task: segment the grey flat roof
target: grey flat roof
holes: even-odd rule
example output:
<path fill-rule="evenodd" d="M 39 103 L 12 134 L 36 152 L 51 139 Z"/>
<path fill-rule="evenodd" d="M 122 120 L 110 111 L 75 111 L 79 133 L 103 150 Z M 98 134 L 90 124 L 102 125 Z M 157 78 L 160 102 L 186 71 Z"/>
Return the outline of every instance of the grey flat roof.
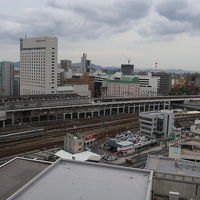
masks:
<path fill-rule="evenodd" d="M 26 184 L 36 176 L 42 171 L 49 166 L 49 163 L 40 161 L 36 161 L 34 160 L 21 158 L 17 157 L 6 163 L 0 166 L 0 200 L 4 200 L 6 199 L 17 191 L 23 186 Z"/>
<path fill-rule="evenodd" d="M 152 179 L 152 171 L 128 168 L 110 165 L 93 163 L 70 160 L 65 160 L 59 159 L 31 182 L 24 187 L 11 197 L 8 199 L 33 200 L 56 200 L 54 199 L 65 200 L 67 199 L 72 200 L 108 200 L 120 200 L 124 199 L 139 200 L 150 200 L 151 195 Z"/>
<path fill-rule="evenodd" d="M 172 174 L 183 175 L 189 176 L 200 177 L 200 164 L 195 162 L 187 161 L 188 160 L 170 158 L 162 156 L 150 155 L 149 155 L 147 160 L 146 163 L 146 169 L 152 170 L 156 172 L 168 173 Z"/>

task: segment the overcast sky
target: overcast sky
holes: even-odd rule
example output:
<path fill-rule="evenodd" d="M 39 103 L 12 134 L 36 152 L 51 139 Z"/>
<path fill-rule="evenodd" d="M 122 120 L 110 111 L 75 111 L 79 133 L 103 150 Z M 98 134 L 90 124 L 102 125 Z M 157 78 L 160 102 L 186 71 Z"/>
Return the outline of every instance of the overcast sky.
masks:
<path fill-rule="evenodd" d="M 70 59 L 74 62 L 80 62 L 81 53 L 87 53 L 89 58 L 93 63 L 105 66 L 119 66 L 130 58 L 137 68 L 153 67 L 155 62 L 158 62 L 159 69 L 176 68 L 196 70 L 200 71 L 200 0 L 0 0 L 0 5 L 1 9 L 0 14 L 0 60 L 19 61 L 19 38 L 25 36 L 25 33 L 28 37 L 43 36 L 57 36 L 59 40 L 59 59 Z"/>

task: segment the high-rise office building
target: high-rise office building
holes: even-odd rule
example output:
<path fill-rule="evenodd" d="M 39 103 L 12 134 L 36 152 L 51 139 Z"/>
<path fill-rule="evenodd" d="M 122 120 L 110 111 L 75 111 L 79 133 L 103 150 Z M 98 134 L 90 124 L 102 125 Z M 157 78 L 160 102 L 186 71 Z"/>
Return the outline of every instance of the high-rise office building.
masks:
<path fill-rule="evenodd" d="M 123 75 L 133 75 L 134 67 L 134 65 L 132 64 L 122 64 L 121 67 L 121 71 Z"/>
<path fill-rule="evenodd" d="M 87 54 L 84 53 L 82 57 L 81 58 L 81 69 L 83 73 L 87 72 L 87 62 L 86 64 L 87 58 Z"/>
<path fill-rule="evenodd" d="M 68 72 L 68 70 L 72 68 L 72 61 L 70 60 L 61 60 L 61 69 L 65 69 L 63 70 Z"/>
<path fill-rule="evenodd" d="M 92 66 L 91 61 L 92 60 L 87 60 L 87 54 L 84 53 L 82 57 L 81 58 L 81 69 L 82 73 L 89 72 L 93 73 L 95 70 Z"/>
<path fill-rule="evenodd" d="M 34 38 L 24 38 L 20 39 L 20 94 L 23 95 L 46 94 L 52 94 L 56 93 L 57 85 L 57 55 L 58 41 L 56 37 L 38 37 Z"/>
<path fill-rule="evenodd" d="M 160 82 L 158 90 L 158 95 L 160 96 L 164 96 L 168 95 L 171 90 L 171 74 L 163 72 L 154 72 L 153 75 L 153 77 L 160 77 Z"/>
<path fill-rule="evenodd" d="M 0 62 L 0 96 L 12 96 L 13 94 L 13 80 L 14 70 L 14 66 L 12 64 L 5 62 Z"/>

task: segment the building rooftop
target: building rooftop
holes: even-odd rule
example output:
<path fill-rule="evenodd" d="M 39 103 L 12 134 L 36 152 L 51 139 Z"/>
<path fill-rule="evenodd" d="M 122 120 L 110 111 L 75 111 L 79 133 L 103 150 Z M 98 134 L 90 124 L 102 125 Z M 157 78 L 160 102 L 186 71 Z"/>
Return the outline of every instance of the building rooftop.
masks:
<path fill-rule="evenodd" d="M 125 78 L 118 80 L 120 79 L 116 80 L 118 79 L 114 80 L 106 80 L 107 82 L 116 83 L 131 84 L 139 84 L 140 82 L 139 83 L 139 78 L 137 77 L 131 78 L 127 77 L 123 77 Z"/>
<path fill-rule="evenodd" d="M 115 143 L 117 144 L 117 146 L 125 147 L 129 146 L 133 146 L 133 143 L 129 141 L 123 141 Z"/>
<path fill-rule="evenodd" d="M 56 153 L 54 154 L 57 156 L 63 159 L 68 159 L 72 160 L 85 161 L 89 160 L 92 161 L 99 161 L 101 158 L 101 156 L 92 152 L 88 151 L 81 152 L 76 154 L 72 154 L 63 150 L 61 150 Z"/>
<path fill-rule="evenodd" d="M 200 111 L 188 111 L 185 113 L 190 114 L 200 114 Z"/>
<path fill-rule="evenodd" d="M 120 200 L 125 198 L 135 200 L 150 200 L 151 196 L 152 180 L 152 173 L 154 172 L 148 170 L 134 169 L 110 165 L 76 161 L 59 159 L 48 168 L 35 179 L 30 182 L 23 188 L 7 200 L 16 199 L 25 200 L 29 199 L 46 200 L 56 200 L 54 199 L 64 200 L 68 199 L 73 200 L 81 199 L 90 200 L 100 200 L 104 199 L 115 200 Z"/>
<path fill-rule="evenodd" d="M 162 156 L 149 155 L 146 162 L 146 169 L 152 170 L 156 172 L 168 173 L 172 174 L 185 175 L 197 177 L 200 177 L 200 164 L 195 162 L 187 161 L 186 160 L 170 158 Z"/>
<path fill-rule="evenodd" d="M 67 85 L 63 86 L 58 86 L 57 89 L 58 92 L 68 91 L 69 92 L 73 92 L 74 90 L 73 86 L 71 85 Z"/>
<path fill-rule="evenodd" d="M 0 200 L 2 200 L 6 199 L 26 184 L 32 179 L 36 176 L 42 171 L 49 166 L 50 163 L 48 162 L 39 161 L 17 157 L 0 166 Z"/>

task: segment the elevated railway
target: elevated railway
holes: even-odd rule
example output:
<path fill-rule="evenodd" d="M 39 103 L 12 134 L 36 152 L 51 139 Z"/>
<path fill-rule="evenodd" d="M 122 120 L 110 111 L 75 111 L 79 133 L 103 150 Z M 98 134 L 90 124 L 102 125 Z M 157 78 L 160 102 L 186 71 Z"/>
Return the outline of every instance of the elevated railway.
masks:
<path fill-rule="evenodd" d="M 10 97 L 6 97 L 0 98 L 0 127 L 19 125 L 23 123 L 34 124 L 34 123 L 54 121 L 61 121 L 78 119 L 91 118 L 105 116 L 111 116 L 115 115 L 135 113 L 137 114 L 141 112 L 165 109 L 171 109 L 171 103 L 183 103 L 193 101 L 200 101 L 200 95 L 182 96 L 173 96 L 151 97 L 123 98 L 101 99 L 93 99 L 89 97 L 81 97 L 77 95 L 39 95 L 37 96 L 30 96 Z"/>

